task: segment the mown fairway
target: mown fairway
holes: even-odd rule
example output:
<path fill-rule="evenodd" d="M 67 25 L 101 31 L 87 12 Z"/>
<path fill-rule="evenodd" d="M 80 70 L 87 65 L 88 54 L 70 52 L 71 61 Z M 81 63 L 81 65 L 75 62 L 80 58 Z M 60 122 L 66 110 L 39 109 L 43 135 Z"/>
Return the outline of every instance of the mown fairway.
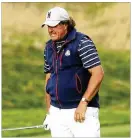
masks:
<path fill-rule="evenodd" d="M 109 109 L 101 109 L 100 111 L 101 129 L 101 136 L 104 137 L 110 137 L 114 136 L 123 137 L 130 137 L 130 114 L 129 110 L 124 110 L 120 109 L 114 110 L 111 108 L 107 108 Z M 41 125 L 43 121 L 45 114 L 44 110 L 36 108 L 37 109 L 22 109 L 4 110 L 2 113 L 2 128 L 9 128 L 16 127 Z M 7 137 L 5 136 L 16 137 L 22 137 L 37 136 L 35 137 L 42 136 L 46 136 L 44 137 L 50 136 L 50 135 L 49 131 L 46 131 L 40 128 L 41 129 L 30 129 L 11 131 L 4 131 L 2 132 L 2 136 Z"/>

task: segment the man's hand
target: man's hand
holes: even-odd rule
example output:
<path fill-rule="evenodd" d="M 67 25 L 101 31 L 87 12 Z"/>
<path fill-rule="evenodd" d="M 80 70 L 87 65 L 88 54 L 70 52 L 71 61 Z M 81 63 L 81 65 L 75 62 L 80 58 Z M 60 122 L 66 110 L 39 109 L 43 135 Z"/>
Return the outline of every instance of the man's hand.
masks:
<path fill-rule="evenodd" d="M 74 118 L 75 121 L 78 122 L 82 123 L 85 119 L 85 115 L 87 108 L 87 104 L 89 103 L 81 101 L 75 111 Z"/>
<path fill-rule="evenodd" d="M 43 123 L 43 126 L 45 130 L 49 130 L 50 129 L 49 122 L 49 114 L 46 114 L 46 116 Z"/>

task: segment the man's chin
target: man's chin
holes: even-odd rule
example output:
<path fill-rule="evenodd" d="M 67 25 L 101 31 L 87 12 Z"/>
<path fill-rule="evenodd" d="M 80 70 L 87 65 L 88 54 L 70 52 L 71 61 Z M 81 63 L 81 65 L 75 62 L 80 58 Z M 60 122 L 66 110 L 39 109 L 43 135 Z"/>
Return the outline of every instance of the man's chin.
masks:
<path fill-rule="evenodd" d="M 57 41 L 58 39 L 59 38 L 53 37 L 51 37 L 52 41 Z"/>

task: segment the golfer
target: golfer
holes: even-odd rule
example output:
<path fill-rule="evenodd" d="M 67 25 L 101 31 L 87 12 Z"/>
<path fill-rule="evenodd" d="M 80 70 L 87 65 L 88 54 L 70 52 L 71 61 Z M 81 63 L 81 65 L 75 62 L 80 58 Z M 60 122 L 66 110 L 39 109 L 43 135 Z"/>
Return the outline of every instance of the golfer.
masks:
<path fill-rule="evenodd" d="M 46 74 L 46 96 L 47 112 L 49 115 L 47 116 L 48 124 L 45 120 L 44 124 L 50 127 L 52 137 L 100 137 L 99 106 L 100 108 L 99 101 L 99 89 L 104 76 L 104 74 L 98 54 L 94 43 L 91 38 L 87 35 L 77 31 L 75 28 L 75 21 L 70 17 L 68 13 L 64 8 L 58 7 L 54 7 L 48 11 L 46 15 L 46 19 L 42 25 L 42 27 L 47 26 L 49 35 L 51 39 L 47 42 L 44 51 L 44 58 L 45 62 L 44 67 L 44 71 Z"/>

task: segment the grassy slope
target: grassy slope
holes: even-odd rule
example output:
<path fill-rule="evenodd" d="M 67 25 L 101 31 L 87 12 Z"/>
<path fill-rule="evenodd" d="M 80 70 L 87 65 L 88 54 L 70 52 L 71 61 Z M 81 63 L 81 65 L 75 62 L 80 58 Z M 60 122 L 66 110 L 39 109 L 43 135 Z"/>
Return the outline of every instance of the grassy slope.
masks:
<path fill-rule="evenodd" d="M 38 50 L 31 46 L 29 47 L 24 47 L 19 45 L 17 46 L 7 45 L 3 45 L 2 60 L 3 58 L 2 67 L 2 93 L 3 91 L 2 98 L 2 106 L 3 108 L 10 107 L 24 107 L 22 108 L 37 107 L 42 106 L 43 101 L 44 97 L 44 93 L 43 90 L 44 86 L 43 63 L 43 51 Z"/>
<path fill-rule="evenodd" d="M 38 107 L 43 106 L 44 92 L 44 85 L 43 62 L 43 51 L 39 50 L 32 46 L 26 47 L 24 47 L 20 45 L 17 46 L 5 44 L 3 45 L 2 60 L 3 58 L 2 67 L 2 107 L 5 108 L 21 108 Z M 101 49 L 99 50 L 98 50 L 102 63 L 105 73 L 105 77 L 100 91 L 101 101 L 100 101 L 102 106 L 112 105 L 129 106 L 130 88 L 130 82 L 129 78 L 130 74 L 130 56 L 128 51 L 118 51 L 118 56 L 116 51 L 108 51 Z"/>
<path fill-rule="evenodd" d="M 106 51 L 108 50 L 101 50 L 100 48 L 99 53 L 99 55 L 101 59 L 102 63 L 102 65 L 104 68 L 105 75 L 100 92 L 101 100 L 101 104 L 104 105 L 108 105 L 115 106 L 116 108 L 116 104 L 119 104 L 119 106 L 123 106 L 126 104 L 129 108 L 130 102 L 130 52 L 128 51 L 124 51 L 118 50 L 118 55 L 116 51 L 112 50 Z M 125 103 L 124 101 L 125 99 Z"/>

